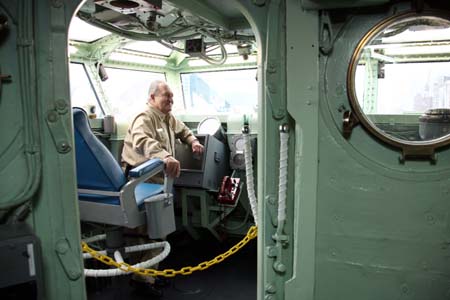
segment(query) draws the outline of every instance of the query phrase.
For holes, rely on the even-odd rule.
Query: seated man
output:
[[[124,145],[122,153],[122,166],[127,176],[129,170],[152,158],[159,158],[164,161],[166,175],[172,177],[178,177],[180,173],[180,165],[179,161],[175,159],[175,139],[178,138],[183,142],[191,145],[194,154],[199,154],[203,153],[203,147],[185,124],[174,117],[171,113],[173,102],[173,94],[169,86],[164,81],[153,81],[150,85],[148,99],[148,109],[135,117],[128,130],[124,140]],[[140,276],[134,276],[133,279],[140,283],[145,281],[149,284],[153,283],[154,279],[150,277],[144,278]],[[149,285],[147,289],[135,283],[140,289],[147,290],[149,294],[158,295],[158,291],[153,287]],[[140,261],[147,260],[158,254],[152,251],[148,251]],[[155,176],[151,178],[153,183],[164,183],[163,175],[159,176]],[[140,227],[134,232],[144,236],[145,227]]]
[[[203,151],[203,147],[184,123],[176,119],[171,113],[173,102],[173,94],[170,88],[165,82],[157,80],[152,82],[149,89],[148,104],[148,110],[137,115],[131,124],[125,137],[122,155],[122,165],[127,173],[128,170],[152,158],[159,158],[163,160],[165,164],[166,174],[172,177],[178,177],[180,172],[180,162],[174,158],[175,150],[175,139],[178,138],[182,141],[190,145],[194,154],[201,154]],[[162,176],[154,181],[156,183],[163,183]]]

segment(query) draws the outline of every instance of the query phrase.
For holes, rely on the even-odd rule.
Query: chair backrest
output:
[[[119,191],[126,182],[126,178],[120,166],[108,149],[100,141],[91,130],[86,112],[83,109],[75,107],[73,111],[74,132],[75,138],[76,162],[78,189],[89,189],[109,191]]]

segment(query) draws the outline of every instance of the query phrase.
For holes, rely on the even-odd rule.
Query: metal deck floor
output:
[[[149,299],[174,300],[223,300],[227,299],[240,300],[249,300],[256,299],[256,282],[257,272],[256,265],[257,259],[256,240],[252,240],[242,249],[221,263],[213,266],[206,270],[195,272],[191,275],[172,278],[167,286],[163,288],[163,296],[159,298],[140,295],[129,284],[130,276],[122,276],[111,279],[88,279],[88,300]],[[210,236],[204,237],[200,241],[187,240],[184,235],[184,240],[180,242],[180,237],[168,237],[172,248],[170,255],[160,265],[159,269],[178,269],[185,266],[194,266],[201,262],[209,260],[231,248],[239,239],[228,240],[224,243],[220,243]]]

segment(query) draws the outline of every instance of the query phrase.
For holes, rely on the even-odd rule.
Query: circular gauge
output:
[[[241,170],[245,169],[244,147],[245,145],[244,138],[241,134],[232,136],[231,141],[230,148],[231,152],[230,157],[230,166],[232,169],[236,169]]]
[[[231,157],[231,159],[230,164],[232,169],[244,169],[245,167],[245,159],[243,154],[241,153],[233,153]]]
[[[245,142],[242,136],[241,136],[237,139],[236,140],[234,144],[236,149],[236,151],[244,151]]]

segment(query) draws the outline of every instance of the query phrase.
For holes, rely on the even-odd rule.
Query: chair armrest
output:
[[[129,171],[129,175],[131,178],[122,188],[120,192],[122,201],[120,202],[124,205],[134,205],[127,202],[128,201],[132,202],[135,201],[134,191],[137,185],[147,180],[160,172],[164,170],[164,164],[162,160],[158,159],[152,159],[148,161]]]
[[[149,173],[153,173],[150,177],[155,175],[164,169],[164,162],[160,159],[151,159],[134,168],[129,171],[129,177],[133,178],[137,178],[145,175]]]
[[[154,175],[147,176],[145,180],[150,177],[155,175],[160,172],[164,169],[164,162],[159,159],[152,159],[130,170],[128,175],[134,180],[139,180],[139,183],[145,181],[140,178],[150,173]],[[173,183],[174,179],[169,177],[165,173],[164,180],[164,193],[168,194],[172,192]],[[156,171],[156,173],[153,172]]]

